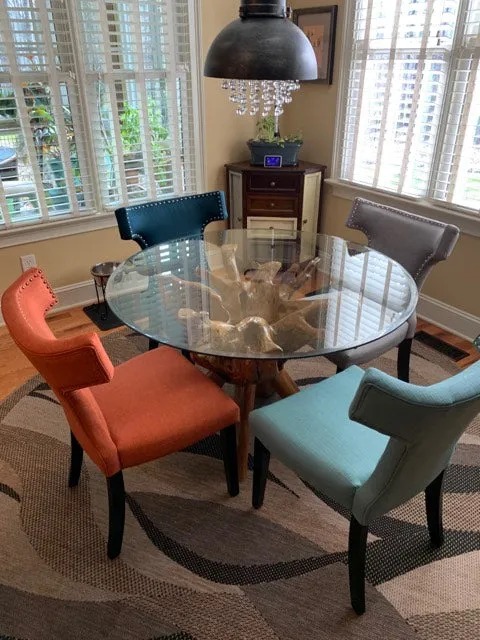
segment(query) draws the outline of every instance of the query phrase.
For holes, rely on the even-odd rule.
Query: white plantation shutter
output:
[[[200,134],[198,107],[195,7],[193,0],[0,0],[0,229],[101,212],[130,203],[199,191],[202,179],[199,158]]]
[[[44,220],[48,217],[69,214],[76,215],[93,207],[91,177],[88,171],[83,148],[85,129],[80,109],[79,92],[66,7],[62,0],[0,0],[0,156],[2,160],[0,164],[0,221],[4,226]]]
[[[164,196],[197,190],[195,130],[192,84],[192,61],[191,30],[188,0],[76,0],[80,29],[91,125],[100,184],[102,206],[113,209],[123,203],[154,199]]]
[[[480,0],[470,0],[464,7],[460,18],[449,94],[449,99],[439,166],[435,186],[435,198],[477,210],[480,206],[480,74],[479,70],[480,52]]]
[[[452,205],[477,211],[480,207],[480,83],[478,76],[480,17],[480,0],[354,0],[350,44],[343,111],[339,123],[339,160],[338,175],[340,179],[389,192],[419,198],[448,202]]]

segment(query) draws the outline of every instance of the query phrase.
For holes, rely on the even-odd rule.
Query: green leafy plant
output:
[[[33,134],[34,142],[41,168],[43,169],[43,164],[45,159],[61,160],[61,154],[58,133],[58,128],[52,107],[49,87],[42,84],[32,84],[28,88],[24,96],[28,111],[31,129]],[[66,140],[70,148],[71,159],[76,158],[75,135],[72,113],[69,105],[61,105]]]
[[[124,152],[125,154],[141,152],[141,137],[140,114],[139,109],[125,102],[120,117],[120,129]],[[147,106],[148,122],[147,132],[149,134],[152,146],[152,152],[155,159],[162,156],[165,151],[168,150],[168,146],[165,142],[168,136],[168,132],[161,124],[162,119],[160,110],[154,100],[150,100]]]
[[[141,148],[141,140],[140,119],[139,110],[126,103],[124,103],[122,112],[119,118],[120,122],[120,130],[124,153],[127,154],[139,151]]]
[[[265,142],[271,144],[276,144],[283,147],[285,143],[296,143],[300,144],[303,143],[303,136],[301,132],[285,136],[281,136],[277,130],[277,125],[276,118],[271,115],[269,116],[263,117],[256,123],[256,137],[252,140],[259,142]]]
[[[163,118],[161,109],[155,100],[150,99],[147,105],[147,111],[148,123],[146,123],[145,133],[149,136],[152,152],[154,168],[154,179],[160,187],[166,186],[168,182],[169,167],[171,162],[171,154],[168,142],[168,131],[162,124]],[[122,141],[124,156],[133,156],[133,161],[129,159],[128,168],[126,168],[127,184],[138,184],[138,175],[143,171],[141,118],[139,109],[125,102],[120,115],[120,132]]]

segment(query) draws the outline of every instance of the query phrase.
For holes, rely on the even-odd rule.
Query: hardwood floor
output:
[[[12,341],[6,328],[0,326],[0,401],[37,372]],[[115,329],[104,332],[100,331],[87,317],[79,307],[71,310],[54,314],[48,318],[48,323],[54,333],[59,337],[71,336],[90,331],[96,331],[101,337],[108,334],[122,329]],[[480,355],[471,343],[420,319],[417,326],[417,330],[422,330],[442,340],[467,352],[468,356],[455,363],[461,368],[469,365],[479,359]]]
[[[480,354],[472,343],[430,323],[420,318],[417,323],[417,331],[424,331],[427,333],[436,337],[450,345],[458,348],[468,353],[468,355],[464,358],[455,362],[460,369],[466,367],[480,359]]]

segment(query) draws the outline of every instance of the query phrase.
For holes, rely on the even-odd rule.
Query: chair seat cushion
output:
[[[250,424],[255,434],[272,454],[320,491],[347,508],[351,509],[356,489],[362,485],[372,474],[389,441],[388,437],[349,419],[348,410],[364,372],[354,365],[347,370],[312,386],[294,395],[250,413]]]
[[[406,338],[409,331],[409,322],[405,322],[396,329],[390,333],[378,339],[358,347],[335,353],[326,356],[328,360],[344,369],[353,365],[358,365],[367,363],[384,354],[401,343]]]
[[[168,347],[161,347],[136,357],[115,368],[113,379],[109,383],[90,388],[105,418],[113,441],[117,447],[122,468],[133,466],[177,451],[237,421],[239,412],[236,403],[177,351]]]

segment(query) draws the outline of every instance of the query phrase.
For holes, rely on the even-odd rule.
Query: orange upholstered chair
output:
[[[40,269],[29,269],[4,292],[1,305],[3,316],[12,338],[48,383],[61,403],[70,426],[72,447],[69,486],[74,488],[79,482],[84,450],[106,475],[109,501],[109,523],[108,556],[114,559],[121,551],[125,512],[125,494],[122,470],[178,451],[218,431],[221,435],[228,492],[233,496],[239,492],[236,459],[235,423],[238,419],[238,406],[214,384],[174,349],[163,347],[138,356],[114,368],[96,333],[89,333],[70,338],[56,339],[45,321],[45,314],[56,302],[56,298]]]

